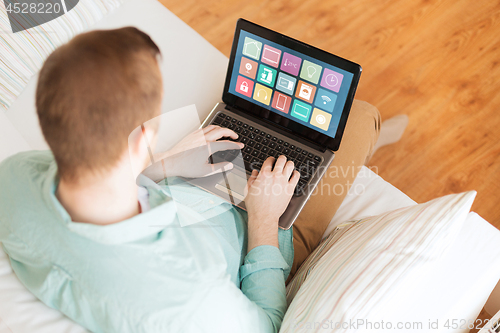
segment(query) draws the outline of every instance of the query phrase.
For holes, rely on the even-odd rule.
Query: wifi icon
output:
[[[319,88],[316,94],[315,101],[315,106],[319,108],[324,111],[331,113],[333,112],[337,101],[337,94],[335,94],[325,90],[326,89]]]
[[[324,106],[325,105],[329,102],[331,102],[331,100],[328,96],[322,95],[321,97],[323,101]]]

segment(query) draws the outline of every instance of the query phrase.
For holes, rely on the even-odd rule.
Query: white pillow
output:
[[[0,109],[6,110],[27,85],[31,77],[36,74],[52,51],[70,39],[75,35],[87,29],[102,18],[106,14],[113,9],[118,7],[125,0],[80,0],[74,8],[65,14],[44,24],[13,34],[3,0],[0,4],[0,40],[1,45],[0,52],[0,61],[2,65],[2,71],[0,71]]]
[[[397,287],[405,278],[420,272],[425,264],[441,257],[454,241],[459,232],[475,198],[476,192],[472,191],[442,197],[422,204],[400,209],[377,216],[347,222],[338,226],[305,261],[287,287],[287,300],[289,304],[280,332],[314,332],[323,331],[336,332],[359,331],[355,326],[349,324],[367,316],[391,298],[392,293],[397,292]]]

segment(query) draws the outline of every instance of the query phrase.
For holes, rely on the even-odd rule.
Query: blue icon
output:
[[[319,88],[317,93],[316,94],[315,103],[313,104],[317,107],[330,113],[332,113],[334,109],[337,97],[337,95],[336,94],[331,92],[324,89]]]
[[[278,76],[276,85],[276,89],[287,94],[292,95],[293,95],[294,90],[297,79],[293,77],[284,73],[280,72]]]

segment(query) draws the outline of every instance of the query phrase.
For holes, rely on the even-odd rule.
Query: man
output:
[[[41,300],[94,332],[278,332],[286,309],[285,282],[318,243],[331,218],[347,193],[348,185],[341,195],[328,194],[312,198],[292,229],[285,231],[278,229],[278,219],[286,208],[299,177],[291,162],[283,156],[266,160],[260,173],[254,171],[248,183],[247,213],[201,190],[182,183],[174,176],[189,176],[178,164],[183,152],[200,148],[194,137],[203,134],[210,152],[221,149],[242,149],[242,144],[220,139],[238,137],[231,130],[210,126],[187,137],[171,151],[160,157],[168,170],[168,180],[157,185],[158,174],[152,165],[145,173],[154,180],[138,174],[149,165],[150,158],[146,140],[156,136],[155,126],[140,129],[142,124],[159,115],[162,98],[162,80],[158,65],[160,50],[148,36],[134,27],[107,31],[95,31],[80,35],[58,49],[47,59],[40,73],[36,97],[36,105],[41,127],[52,152],[26,152],[10,158],[0,165],[0,239],[15,272],[25,286]],[[362,165],[371,153],[378,134],[379,118],[376,108],[356,101],[346,128],[344,141],[334,161],[353,168]],[[216,172],[231,168],[231,164],[210,165],[205,157],[194,170]],[[326,176],[322,184],[353,184],[354,172],[340,177]]]

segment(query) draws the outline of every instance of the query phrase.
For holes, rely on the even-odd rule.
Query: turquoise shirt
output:
[[[55,196],[58,183],[56,162],[50,152],[26,152],[12,157],[0,164],[0,239],[16,274],[24,285],[47,305],[59,310],[78,323],[94,332],[163,332],[278,332],[286,309],[285,281],[293,260],[292,231],[279,230],[280,249],[272,246],[258,246],[246,255],[246,213],[223,200],[193,186],[181,183],[178,179],[168,179],[168,185],[158,185],[145,177],[140,177],[139,183],[148,190],[150,210],[125,221],[103,226],[73,222]]]

